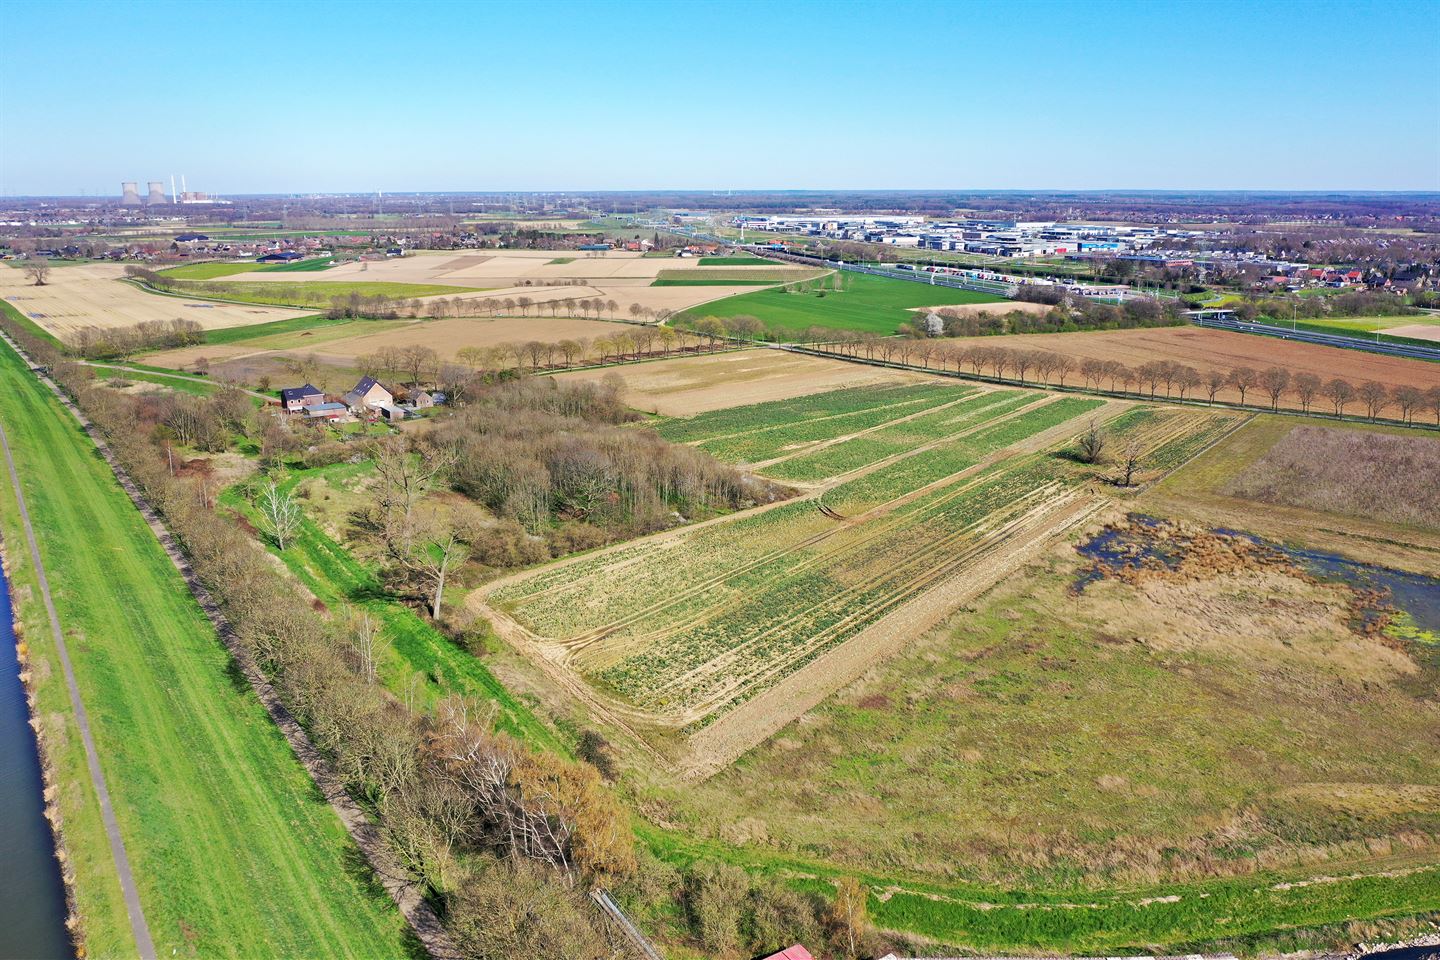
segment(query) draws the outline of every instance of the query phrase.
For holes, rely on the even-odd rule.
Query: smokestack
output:
[[[138,192],[138,186],[137,182],[127,181],[122,183],[122,198],[121,203],[124,205],[139,205],[141,201]]]
[[[163,187],[163,181],[148,181],[148,203],[151,205],[163,204],[166,202]]]

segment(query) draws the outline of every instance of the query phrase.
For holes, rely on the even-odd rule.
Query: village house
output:
[[[382,404],[393,404],[394,394],[372,377],[366,376],[360,379],[352,390],[344,395],[342,400],[348,407],[362,411],[367,408],[377,407]]]
[[[288,413],[297,413],[308,407],[318,405],[324,402],[324,395],[322,391],[308,383],[298,388],[286,388],[281,390],[281,401],[283,409]]]

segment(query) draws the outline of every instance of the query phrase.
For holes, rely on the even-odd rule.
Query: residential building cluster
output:
[[[280,406],[284,413],[303,418],[308,422],[342,423],[379,420],[397,422],[445,402],[446,394],[428,392],[420,389],[392,391],[373,377],[364,376],[345,394],[333,398],[308,382],[300,387],[281,389]]]

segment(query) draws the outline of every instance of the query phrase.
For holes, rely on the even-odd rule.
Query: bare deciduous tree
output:
[[[36,286],[42,286],[47,284],[51,266],[48,260],[44,258],[38,258],[27,261],[24,270],[25,276]]]
[[[283,551],[299,531],[302,520],[301,510],[293,495],[280,489],[277,484],[271,481],[256,499],[255,504],[261,518],[262,529],[274,542],[278,549]]]

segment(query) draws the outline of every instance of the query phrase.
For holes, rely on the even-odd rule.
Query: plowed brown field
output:
[[[1258,371],[1275,365],[1286,369],[1293,375],[1308,371],[1326,380],[1339,376],[1357,385],[1371,379],[1392,387],[1408,384],[1425,389],[1440,385],[1440,364],[1241,333],[1189,327],[1075,333],[1009,335],[942,341],[946,343],[1023,350],[1043,350],[1066,354],[1076,359],[1115,360],[1133,368],[1153,360],[1171,360],[1194,367],[1203,374],[1214,368],[1224,371],[1247,366]],[[1247,393],[1247,403],[1269,403],[1257,387]],[[1217,395],[1217,399],[1236,402],[1240,395],[1228,387]],[[1293,397],[1281,397],[1281,407],[1299,408]],[[1065,382],[1072,385],[1082,382],[1077,372],[1070,372]],[[1320,409],[1328,409],[1322,397],[1315,402]]]

